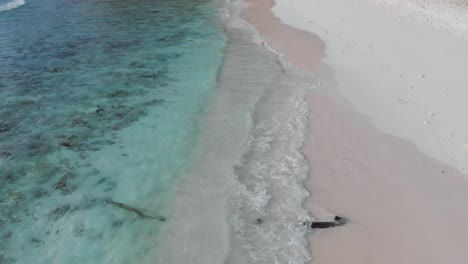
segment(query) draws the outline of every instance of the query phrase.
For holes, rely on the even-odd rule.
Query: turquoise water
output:
[[[209,103],[222,59],[225,42],[224,34],[215,23],[216,6],[212,1],[170,0],[163,1],[43,0],[29,0],[23,5],[0,13],[0,263],[149,263],[146,253],[157,246],[159,229],[172,220],[163,214],[173,186],[190,166],[197,149],[198,122]]]

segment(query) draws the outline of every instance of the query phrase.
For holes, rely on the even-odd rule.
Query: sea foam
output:
[[[310,256],[307,245],[308,229],[301,223],[312,220],[310,214],[303,206],[303,201],[310,195],[302,184],[308,175],[308,164],[302,152],[307,126],[308,106],[305,100],[308,90],[318,85],[318,81],[312,76],[292,66],[262,38],[253,26],[249,24],[239,16],[241,11],[239,1],[229,1],[227,5],[230,15],[227,20],[227,27],[231,37],[230,46],[236,45],[237,34],[249,35],[251,42],[257,45],[256,55],[249,54],[251,59],[243,64],[249,71],[243,72],[242,85],[248,84],[257,89],[257,85],[264,85],[262,93],[256,102],[249,110],[249,130],[240,159],[234,167],[234,175],[231,198],[231,226],[233,235],[227,263],[284,263],[299,264],[309,262]],[[239,43],[237,58],[242,56],[247,45]],[[253,74],[253,80],[247,79]]]
[[[13,0],[13,1],[5,3],[0,5],[0,12],[9,10],[14,9],[21,6],[25,4],[25,1],[23,0]]]

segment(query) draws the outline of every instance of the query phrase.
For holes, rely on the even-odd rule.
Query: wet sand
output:
[[[468,205],[468,184],[460,172],[424,154],[409,142],[386,134],[374,127],[366,116],[357,112],[355,108],[337,89],[337,83],[329,66],[323,62],[325,46],[320,39],[307,32],[284,25],[270,10],[275,2],[269,0],[246,0],[244,4],[244,17],[253,24],[269,44],[291,62],[308,71],[317,74],[321,81],[321,87],[312,91],[309,97],[309,136],[305,151],[311,167],[310,177],[306,184],[312,195],[306,205],[318,220],[326,219],[335,213],[349,218],[351,222],[343,227],[313,232],[310,241],[313,263],[333,264],[348,263],[372,264],[379,263],[465,263],[468,259]]]

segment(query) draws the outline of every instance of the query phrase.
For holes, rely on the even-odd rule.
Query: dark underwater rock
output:
[[[64,175],[60,178],[58,182],[56,182],[53,186],[54,189],[58,189],[60,190],[66,187],[67,185],[67,181],[69,177],[69,176],[70,175],[66,174]]]
[[[86,231],[86,229],[83,223],[80,223],[78,224],[74,227],[73,232],[75,236],[75,237],[79,237],[84,235]]]
[[[148,215],[141,210],[123,203],[117,202],[108,197],[103,200],[107,203],[115,206],[122,209],[132,212],[136,214],[142,218],[156,219],[162,222],[166,222],[168,220],[164,217],[160,216],[156,217]]]
[[[7,239],[13,238],[12,237],[13,233],[11,232],[5,232],[2,237],[2,238]]]
[[[98,184],[104,183],[107,179],[108,178],[105,177],[101,178],[101,179],[97,181],[97,185]]]
[[[31,136],[30,140],[26,146],[25,150],[27,151],[26,154],[31,157],[38,155],[44,155],[46,154],[52,150],[52,146],[48,140],[43,138],[39,135],[36,135],[32,137]]]
[[[155,99],[153,100],[147,101],[142,104],[144,106],[151,106],[160,105],[166,102],[165,101],[164,99]]]
[[[59,73],[64,72],[69,70],[69,68],[62,66],[55,66],[57,67],[53,67],[47,70],[50,72],[53,73]]]
[[[107,97],[114,98],[119,97],[117,98],[121,98],[128,97],[130,94],[131,93],[127,91],[122,89],[117,89],[113,91],[107,95]]]
[[[38,199],[40,198],[49,196],[49,191],[47,189],[40,187],[41,188],[36,188],[32,189],[31,193],[33,198]]]
[[[63,217],[66,213],[70,211],[71,207],[70,205],[66,204],[56,207],[52,212],[49,213],[49,217],[55,221],[56,221]]]
[[[13,128],[13,124],[11,123],[5,122],[1,122],[0,120],[0,133],[6,132],[11,130]]]
[[[65,174],[53,185],[53,188],[57,190],[61,190],[62,194],[69,194],[73,191],[77,189],[77,186],[75,185],[70,186],[68,182],[70,180],[76,178],[76,176],[74,173],[70,172],[69,172]]]
[[[135,61],[131,63],[128,65],[132,68],[145,68],[145,65],[144,64],[140,62]]]
[[[63,51],[59,51],[54,54],[54,57],[61,59],[63,59],[71,57],[76,55],[76,52],[71,50],[61,50]]]
[[[31,239],[31,243],[38,244],[42,242],[39,238],[35,237],[34,237],[32,238]]]
[[[1,159],[5,160],[9,158],[14,154],[8,151],[3,151],[1,152],[0,153],[0,159]]]
[[[97,114],[98,114],[104,111],[104,109],[100,107],[97,107],[95,111]]]
[[[138,40],[133,40],[131,41],[119,41],[109,42],[104,45],[104,51],[107,52],[112,51],[116,49],[124,49],[128,48],[132,46],[138,45],[142,42]]]
[[[16,102],[16,104],[19,106],[24,107],[38,104],[38,101],[31,99],[21,99]]]
[[[59,143],[59,145],[69,148],[71,148],[77,146],[77,136],[71,136],[69,137],[68,137],[63,140]]]
[[[94,198],[90,199],[86,197],[84,197],[82,202],[73,208],[72,211],[83,210],[88,210],[93,208],[100,204],[102,204],[102,199]]]
[[[5,255],[3,252],[0,252],[0,263],[3,264],[11,264],[16,263],[16,259],[6,256]]]
[[[114,228],[119,227],[123,225],[123,221],[121,220],[113,220],[112,225]]]

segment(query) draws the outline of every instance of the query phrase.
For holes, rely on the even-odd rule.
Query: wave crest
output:
[[[13,1],[3,4],[0,5],[0,12],[10,10],[16,8],[25,4],[25,1],[23,0],[13,0]]]

